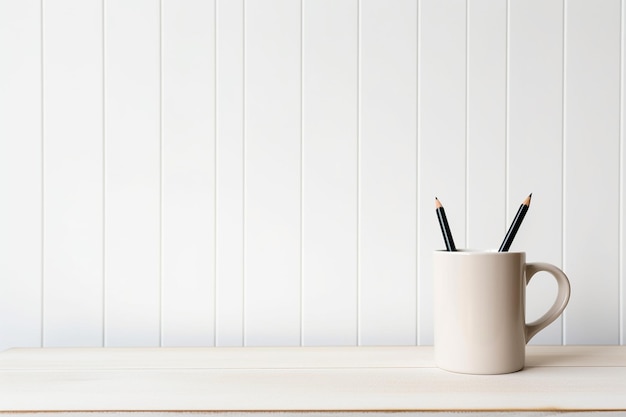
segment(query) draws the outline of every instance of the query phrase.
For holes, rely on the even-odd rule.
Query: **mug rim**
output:
[[[461,256],[474,255],[496,255],[500,256],[511,255],[516,254],[514,255],[524,254],[527,252],[523,251],[514,251],[500,252],[496,249],[476,249],[469,248],[465,249],[458,249],[455,251],[448,251],[444,249],[440,249],[434,250],[434,253],[440,253],[447,254],[453,256],[457,255]]]

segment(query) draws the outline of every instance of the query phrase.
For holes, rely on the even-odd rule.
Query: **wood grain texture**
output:
[[[247,411],[224,411],[220,412],[210,411],[197,411],[193,414],[198,417],[249,417],[261,415],[268,417],[302,417],[302,411],[265,411],[261,412]],[[481,411],[474,414],[484,417],[532,417],[538,414],[532,411]],[[458,411],[403,411],[403,417],[458,417]],[[162,412],[148,412],[151,417],[185,417],[190,413],[186,411],[174,412],[170,411]],[[398,411],[367,411],[368,417],[398,417]],[[581,412],[577,411],[556,411],[548,413],[550,416],[567,417],[580,417]],[[3,412],[4,416],[11,417],[37,417],[38,412]],[[624,413],[620,411],[603,411],[594,413],[593,416],[610,417],[623,417]],[[306,413],[310,417],[334,417],[337,412],[321,411],[310,411]],[[69,417],[76,416],[77,412],[48,412],[49,417]],[[110,412],[103,411],[99,412],[90,410],[89,415],[93,417],[108,417]],[[362,416],[363,412],[353,411],[351,412],[342,412],[343,416],[350,417]],[[136,412],[118,412],[118,415],[131,414],[136,414]]]
[[[185,410],[260,410],[334,410],[338,411],[373,410],[545,410],[608,410],[625,409],[624,396],[626,388],[623,368],[584,367],[580,368],[553,368],[547,372],[539,368],[528,368],[521,375],[499,377],[497,383],[473,380],[474,376],[442,375],[440,369],[428,368],[416,373],[414,369],[324,370],[242,370],[200,371],[194,370],[122,371],[118,370],[102,371],[72,372],[70,376],[63,378],[63,374],[44,371],[4,371],[0,388],[10,396],[0,400],[0,408],[10,411],[23,410]]]
[[[209,410],[257,410],[345,411],[352,410],[524,410],[532,411],[567,410],[626,410],[626,365],[624,347],[528,347],[527,367],[519,372],[497,376],[478,376],[449,373],[436,368],[432,360],[432,347],[364,348],[216,348],[108,349],[18,349],[0,353],[0,411],[69,410],[150,410],[154,411]]]

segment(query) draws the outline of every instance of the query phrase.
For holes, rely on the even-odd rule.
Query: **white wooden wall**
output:
[[[533,192],[532,206],[512,249],[528,251],[528,258],[561,265],[572,280],[572,298],[564,316],[532,341],[543,344],[623,344],[626,326],[624,159],[624,74],[626,7],[620,0],[103,0],[0,0],[0,349],[15,346],[342,345],[428,345],[433,341],[431,252],[443,245],[432,203],[435,195],[444,203],[458,247],[497,248],[523,197]],[[547,275],[531,283],[528,295],[530,320],[539,316],[554,298],[555,286]]]

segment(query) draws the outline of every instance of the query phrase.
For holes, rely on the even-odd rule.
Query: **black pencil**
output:
[[[435,197],[436,212],[439,222],[441,230],[443,236],[447,251],[456,251],[456,249],[452,235],[450,230],[445,211],[439,200]]]
[[[522,222],[529,208],[530,202],[532,196],[532,192],[523,202],[519,208],[517,213],[502,243],[499,249],[499,252],[507,252],[509,249]]]

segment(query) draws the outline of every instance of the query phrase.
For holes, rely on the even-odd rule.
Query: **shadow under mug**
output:
[[[532,337],[555,320],[562,312],[568,303],[570,295],[570,286],[568,278],[558,267],[547,263],[526,263],[525,252],[448,251],[435,251],[434,256],[434,343],[435,361],[438,367],[453,372],[475,374],[500,374],[518,371],[524,367],[525,357],[525,346]],[[558,286],[557,297],[551,308],[539,319],[529,324],[525,323],[526,286],[536,272],[546,271],[556,279]]]

